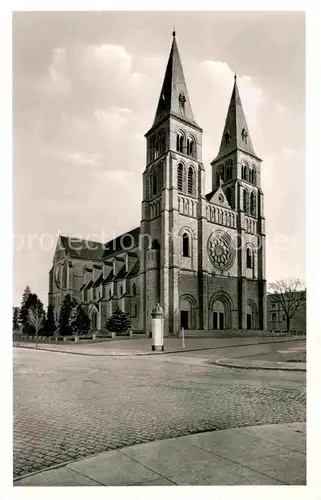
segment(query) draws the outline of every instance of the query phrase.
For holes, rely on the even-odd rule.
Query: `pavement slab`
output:
[[[305,447],[302,442],[301,451],[293,451],[286,446],[269,440],[269,436],[278,434],[291,438],[292,434],[298,430],[305,435],[305,423],[297,423],[291,426],[280,425],[255,426],[246,428],[223,430],[170,439],[126,447],[118,451],[106,452],[70,463],[62,467],[32,475],[14,482],[14,486],[87,486],[94,485],[117,486],[205,485],[306,485],[306,464]]]

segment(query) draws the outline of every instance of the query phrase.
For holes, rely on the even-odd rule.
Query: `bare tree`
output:
[[[43,308],[41,301],[38,300],[36,304],[32,305],[28,310],[28,320],[31,326],[35,329],[36,337],[36,347],[38,347],[38,333],[44,324],[45,316]]]
[[[273,293],[273,300],[280,305],[284,313],[286,320],[286,324],[287,332],[291,331],[290,330],[291,319],[300,307],[305,304],[306,298],[306,290],[302,282],[298,279],[294,280],[289,280],[287,281],[283,280],[274,282],[269,284],[269,290],[272,295]]]

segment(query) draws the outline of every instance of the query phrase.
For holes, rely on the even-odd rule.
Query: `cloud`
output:
[[[56,36],[49,49],[43,50],[36,44],[21,64],[14,88],[14,112],[15,226],[25,232],[43,231],[86,234],[110,229],[120,232],[139,224],[142,186],[142,173],[145,167],[145,133],[152,124],[163,79],[168,55],[158,56],[159,49],[154,45],[139,48],[125,43],[125,38],[118,37],[122,42],[112,44],[96,42],[99,37],[92,36],[89,43],[69,35],[65,39]],[[301,233],[304,225],[302,183],[304,160],[293,134],[290,110],[284,102],[280,103],[271,93],[271,88],[264,79],[259,80],[257,74],[247,70],[237,76],[239,88],[255,150],[263,159],[262,176],[269,238],[282,231]],[[217,154],[234,81],[232,65],[220,60],[203,59],[201,51],[194,59],[191,55],[183,60],[184,71],[196,121],[203,129],[203,160],[205,165],[207,190],[211,189],[211,170],[209,163]],[[292,258],[280,257],[280,251],[270,245],[267,258],[269,269],[277,269],[280,276],[287,274],[297,257],[291,246]],[[37,271],[41,283],[50,265],[49,261]],[[37,57],[35,70],[24,67],[32,64],[32,57]],[[117,217],[126,210],[126,217]]]

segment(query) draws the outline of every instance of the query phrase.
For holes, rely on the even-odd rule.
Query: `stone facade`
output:
[[[177,334],[181,327],[192,331],[249,330],[266,330],[265,225],[260,174],[261,162],[254,151],[235,79],[219,152],[212,164],[212,192],[205,194],[205,170],[202,160],[202,130],[194,119],[175,36],[173,42],[153,125],[146,135],[146,165],[143,175],[143,194],[140,226],[106,244],[76,240],[79,249],[75,250],[69,237],[60,237],[58,243],[50,276],[49,303],[53,303],[57,316],[64,294],[71,293],[82,303],[90,316],[93,328],[102,329],[107,318],[117,305],[128,313],[134,330],[149,333],[151,329],[151,313],[156,303],[161,303],[164,313],[165,335]]]

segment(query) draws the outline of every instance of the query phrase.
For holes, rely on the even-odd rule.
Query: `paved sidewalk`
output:
[[[303,421],[299,423],[266,425],[202,433],[127,447],[114,451],[105,452],[20,479],[14,482],[14,486],[124,486],[203,485],[306,485],[306,425]]]
[[[212,363],[222,366],[234,368],[245,369],[275,370],[290,371],[306,371],[306,362],[297,362],[293,363],[289,362],[271,361],[262,359],[260,360],[238,359],[234,359],[222,358],[215,361]]]
[[[182,348],[182,340],[177,338],[165,338],[164,342],[165,352],[159,352],[151,351],[152,340],[148,338],[144,339],[133,339],[106,341],[92,342],[90,344],[80,343],[67,343],[52,344],[40,343],[37,348],[33,342],[20,342],[14,347],[27,348],[79,355],[104,356],[163,355],[174,353],[197,351],[215,349],[222,349],[228,347],[241,347],[249,345],[265,344],[270,343],[282,343],[300,340],[305,340],[305,336],[291,336],[287,337],[252,337],[242,338],[238,337],[230,338],[187,338],[185,341],[186,347]]]

